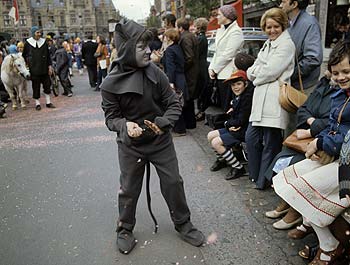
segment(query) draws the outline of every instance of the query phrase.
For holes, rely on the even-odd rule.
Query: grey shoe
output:
[[[189,221],[185,223],[180,225],[175,225],[175,229],[180,235],[183,240],[188,243],[192,245],[197,247],[201,246],[205,242],[205,238],[202,232],[195,228],[191,222]]]
[[[128,254],[132,251],[135,246],[137,242],[132,232],[132,231],[127,230],[125,229],[121,229],[117,234],[117,244],[119,251],[123,254]]]

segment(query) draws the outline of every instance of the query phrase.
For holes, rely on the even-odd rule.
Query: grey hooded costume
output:
[[[124,21],[116,24],[115,39],[119,57],[112,65],[113,69],[101,85],[102,107],[105,113],[106,124],[109,130],[117,132],[118,153],[121,172],[120,176],[119,209],[118,232],[122,229],[133,230],[135,223],[135,214],[137,201],[141,191],[146,162],[151,162],[155,167],[160,178],[161,190],[169,208],[171,217],[175,225],[182,224],[190,220],[190,212],[187,205],[183,185],[183,181],[179,173],[177,158],[169,130],[174,124],[181,113],[181,107],[175,94],[171,89],[166,75],[156,66],[152,63],[143,68],[138,68],[135,57],[136,44],[146,29],[133,21]],[[132,138],[128,136],[126,124],[128,120],[136,123],[145,130],[140,137]],[[160,135],[155,134],[143,124],[145,119],[155,123],[164,133]]]

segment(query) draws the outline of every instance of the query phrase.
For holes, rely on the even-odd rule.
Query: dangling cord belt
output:
[[[152,218],[155,225],[155,229],[154,232],[157,233],[159,227],[156,219],[152,211],[151,207],[151,203],[150,186],[150,163],[148,160],[146,163],[146,188],[147,204],[149,212]]]

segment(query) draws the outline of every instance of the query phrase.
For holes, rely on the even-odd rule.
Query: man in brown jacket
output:
[[[189,91],[190,99],[185,102],[183,109],[183,113],[187,129],[192,129],[196,128],[195,110],[194,105],[194,101],[196,93],[196,86],[199,67],[198,66],[199,55],[198,54],[198,41],[195,35],[189,31],[190,24],[188,19],[181,18],[176,21],[176,25],[181,35],[180,39],[179,44],[183,51],[185,60],[185,75],[188,91]]]

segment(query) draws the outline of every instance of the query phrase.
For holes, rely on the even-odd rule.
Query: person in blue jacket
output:
[[[247,78],[245,71],[241,70],[237,70],[231,74],[230,78],[226,79],[224,82],[230,85],[233,95],[230,104],[230,109],[226,112],[229,116],[228,120],[224,122],[225,128],[217,130],[210,131],[207,137],[209,142],[217,154],[217,159],[210,169],[211,171],[215,171],[219,170],[227,165],[231,167],[225,178],[227,180],[238,178],[245,174],[245,170],[243,166],[239,161],[231,148],[235,150],[241,148],[241,142],[243,142],[245,138],[245,134],[248,127],[251,110],[253,94],[253,85]]]
[[[190,99],[186,81],[185,76],[185,61],[183,52],[181,48],[178,44],[180,37],[178,30],[174,28],[165,31],[164,36],[165,50],[161,62],[164,68],[164,72],[165,72],[169,80],[170,85],[172,89],[178,89],[182,91],[183,99],[186,101]],[[173,136],[182,136],[186,135],[186,125],[184,117],[183,110],[182,110],[178,120],[175,124],[173,130]]]
[[[327,127],[317,135],[313,141],[309,144],[305,155],[307,159],[304,160],[284,169],[273,178],[273,182],[276,193],[303,216],[304,224],[308,223],[314,230],[318,238],[320,247],[311,264],[332,264],[343,256],[344,248],[331,232],[328,226],[350,206],[349,201],[345,198],[339,198],[339,186],[338,173],[339,161],[333,161],[338,159],[346,135],[350,128],[350,42],[346,41],[342,41],[337,44],[331,52],[328,67],[332,75],[332,79],[338,84],[339,90],[332,97],[329,121]]]

